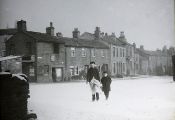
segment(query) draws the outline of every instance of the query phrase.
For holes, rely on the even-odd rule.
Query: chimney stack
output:
[[[96,39],[100,39],[101,31],[100,32],[100,27],[96,27],[95,32],[94,34]]]
[[[53,36],[54,36],[54,29],[53,24],[54,23],[50,22],[50,27],[47,27],[46,30],[46,34]]]
[[[73,33],[72,31],[73,37],[74,38],[78,39],[80,36],[80,30],[79,32],[78,28],[74,28],[74,29]]]
[[[56,36],[60,38],[60,37],[64,37],[63,36],[61,32],[57,32],[56,35]]]
[[[17,30],[20,31],[27,31],[26,22],[27,21],[22,20],[21,21],[17,21]]]
[[[143,50],[144,50],[144,46],[142,45],[140,45],[140,49]]]
[[[126,37],[125,39],[124,31],[121,31],[120,34],[119,39],[125,42],[127,42]]]

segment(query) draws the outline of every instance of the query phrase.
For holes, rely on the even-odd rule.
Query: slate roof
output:
[[[104,41],[110,44],[117,45],[117,46],[121,46],[126,45],[117,38],[112,36],[105,36],[101,39]]]
[[[42,33],[30,31],[25,32],[23,33],[26,34],[31,37],[32,37],[38,41],[39,42],[50,42],[61,43],[65,43],[63,40],[59,39],[57,38],[59,37],[47,35],[46,33]]]
[[[144,50],[145,53],[150,55],[153,56],[167,56],[167,53],[165,53],[161,51],[152,51]]]
[[[8,29],[0,29],[0,35],[14,35],[17,31],[18,30],[14,28],[10,28]]]
[[[109,47],[102,42],[98,41],[99,40],[94,40],[80,39],[71,38],[70,38],[63,37],[58,39],[62,39],[65,43],[65,46],[72,47],[82,47],[95,48],[104,49],[108,49]]]
[[[116,37],[109,35],[105,36],[103,36],[103,37],[99,39],[103,41],[104,41],[110,44],[115,44],[113,45],[121,46],[125,45],[125,43],[121,41]],[[95,38],[94,34],[86,32],[84,32],[81,36],[82,39],[92,40],[96,39]]]

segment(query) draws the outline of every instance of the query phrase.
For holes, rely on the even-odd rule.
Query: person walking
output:
[[[97,68],[96,69],[95,65],[96,67],[95,62],[90,62],[90,67],[87,72],[87,79],[86,83],[89,83],[92,93],[92,101],[98,100],[97,101],[99,100],[99,91],[101,86],[99,72]]]
[[[112,81],[110,77],[108,76],[107,72],[103,72],[103,76],[101,80],[102,86],[102,90],[104,93],[107,101],[109,97],[109,91],[110,93],[111,87],[110,86]]]

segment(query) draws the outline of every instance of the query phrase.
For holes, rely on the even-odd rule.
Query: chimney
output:
[[[94,34],[96,39],[99,39],[100,38],[101,30],[100,32],[100,27],[96,27],[95,32]]]
[[[71,33],[73,34],[73,38],[77,38],[77,40],[80,36],[80,30],[79,32],[78,28],[74,28],[74,31]]]
[[[121,31],[120,34],[119,39],[125,42],[127,41],[124,34],[124,31]]]
[[[46,30],[46,34],[53,36],[54,36],[54,29],[53,24],[54,23],[50,22],[50,27],[47,27]]]
[[[58,38],[63,37],[62,33],[61,32],[57,32],[56,35]]]
[[[120,37],[118,38],[125,38],[124,31],[121,31],[120,33]]]
[[[140,45],[140,49],[143,50],[144,50],[144,46],[142,45]]]
[[[117,38],[116,37],[116,36],[114,32],[112,32],[111,37]]]
[[[27,31],[26,22],[27,21],[22,20],[21,21],[17,21],[17,30],[20,31]]]

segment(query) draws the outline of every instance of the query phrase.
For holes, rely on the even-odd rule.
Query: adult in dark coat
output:
[[[98,85],[95,85],[95,82],[91,82],[94,81],[96,81],[96,83],[99,82],[100,82],[100,78],[98,69],[95,67],[95,62],[90,62],[90,67],[87,72],[87,81],[86,82],[90,84],[90,86],[92,93],[92,101],[94,101],[96,99],[98,102],[99,98]]]
[[[107,72],[103,72],[103,76],[101,80],[102,85],[102,89],[105,95],[106,99],[107,100],[109,96],[109,91],[111,91],[111,87],[110,86],[112,81],[110,77],[108,76]]]

